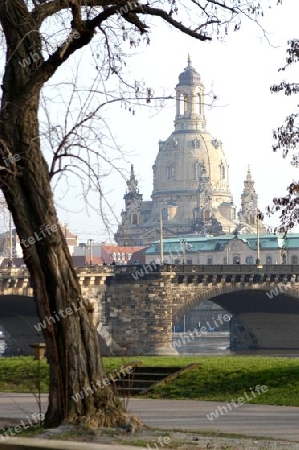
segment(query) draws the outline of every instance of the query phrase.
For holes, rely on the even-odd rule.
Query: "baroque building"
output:
[[[189,236],[185,246],[180,238],[168,238],[163,240],[163,257],[165,263],[170,264],[216,265],[237,264],[247,264],[249,265],[256,264],[258,259],[261,265],[288,264],[298,265],[299,261],[299,234],[292,234],[286,237],[281,235],[269,234],[263,232],[259,237],[259,252],[258,248],[257,234],[240,234],[215,236],[211,237],[197,236]],[[160,263],[160,241],[158,240],[145,250],[145,258],[146,270],[153,271],[155,265]]]
[[[153,189],[151,201],[143,201],[143,197],[138,188],[138,184],[132,164],[130,178],[127,182],[127,191],[124,196],[125,208],[121,214],[121,222],[115,235],[116,242],[120,245],[146,245],[159,238],[162,225],[164,237],[182,237],[194,234],[205,236],[215,236],[232,233],[237,229],[248,233],[256,231],[257,196],[249,170],[241,199],[242,208],[237,218],[236,210],[229,184],[229,167],[222,146],[222,142],[211,135],[207,129],[204,110],[205,100],[204,86],[199,75],[193,67],[189,56],[188,65],[179,76],[179,81],[176,87],[176,110],[173,133],[164,141],[159,140],[159,149],[153,167]]]

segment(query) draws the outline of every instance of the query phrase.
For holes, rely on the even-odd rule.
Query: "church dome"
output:
[[[176,87],[176,107],[175,130],[166,141],[159,141],[159,151],[154,166],[154,189],[152,197],[163,195],[170,191],[174,194],[193,192],[198,193],[204,180],[208,179],[209,189],[213,194],[217,194],[218,204],[225,202],[232,202],[229,186],[228,175],[228,167],[222,147],[222,143],[216,139],[207,131],[204,113],[204,87],[201,81],[200,76],[192,66],[190,56],[188,56],[188,64],[184,71],[179,77],[179,82]]]
[[[193,192],[198,191],[203,178],[208,178],[211,190],[215,193],[219,194],[223,201],[231,201],[228,178],[228,167],[222,147],[222,143],[212,137],[207,131],[191,130],[187,132],[174,132],[165,142],[161,141],[159,144],[160,148],[154,166],[154,190],[153,195],[162,195],[170,191],[174,194]]]

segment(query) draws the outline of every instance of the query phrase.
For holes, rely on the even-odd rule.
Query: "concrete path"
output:
[[[152,427],[168,429],[209,430],[238,433],[250,436],[259,436],[290,440],[299,441],[299,407],[290,407],[246,404],[235,407],[231,406],[231,411],[226,403],[185,400],[166,400],[136,399],[129,400],[129,410],[140,418],[148,425]],[[15,422],[28,418],[34,412],[38,412],[37,402],[32,394],[14,394],[0,393],[0,428],[9,419]],[[219,417],[209,421],[206,415],[217,410]],[[47,396],[43,394],[42,399],[44,409],[46,408]]]
[[[277,406],[244,404],[235,408],[231,406],[232,410],[230,411],[227,403],[185,400],[171,400],[131,399],[129,405],[129,409],[143,420],[148,426],[171,429],[179,428],[191,430],[212,430],[216,431],[238,433],[250,436],[258,436],[299,441],[299,408],[295,407],[287,407]],[[219,417],[209,421],[206,415],[217,410]],[[218,406],[221,408],[222,414],[219,411]]]

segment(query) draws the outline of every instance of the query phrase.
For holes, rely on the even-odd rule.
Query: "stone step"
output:
[[[140,388],[142,389],[147,388],[160,381],[166,378],[167,377],[162,377],[164,378],[154,379],[141,379],[143,380],[133,378],[130,380],[120,380],[117,384],[118,389],[123,388],[131,387],[133,386],[136,388]]]
[[[116,380],[114,384],[115,388],[119,395],[126,397],[134,396],[143,391],[149,389],[153,385],[181,370],[181,367],[149,367],[139,366],[134,368],[133,372],[120,380]]]
[[[179,368],[174,372],[166,373],[160,373],[162,374],[147,372],[149,373],[141,373],[137,372],[129,374],[122,378],[119,382],[123,380],[130,380],[134,378],[136,381],[136,379],[141,380],[146,380],[150,379],[154,381],[164,378],[176,372]]]
[[[174,366],[165,367],[161,366],[153,367],[142,366],[138,366],[135,370],[136,372],[141,373],[163,373],[161,374],[167,373],[167,374],[176,372],[177,371],[181,368],[180,367]]]

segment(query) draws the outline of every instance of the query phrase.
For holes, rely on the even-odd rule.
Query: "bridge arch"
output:
[[[25,295],[29,293],[25,290],[23,294],[16,292],[16,289],[10,289],[4,295],[0,291],[0,324],[3,331],[3,335],[5,346],[5,356],[12,356],[33,354],[29,344],[43,342],[43,338],[42,333],[37,331],[34,326],[39,322],[36,312],[36,304],[34,298],[31,296]]]
[[[266,299],[272,300],[279,296],[283,295],[299,299],[299,283],[294,284],[294,285],[278,283],[268,283],[263,285],[256,284],[249,286],[229,284],[225,284],[202,288],[201,286],[191,290],[188,286],[184,285],[179,288],[180,294],[180,302],[175,302],[173,305],[173,320],[176,320],[180,317],[187,314],[192,309],[200,303],[208,300],[220,304],[215,299],[226,294],[235,293],[239,293],[241,294],[248,291],[252,293],[257,292],[263,292]]]
[[[45,341],[42,334],[42,326],[39,327],[40,321],[37,315],[36,304],[33,294],[33,290],[30,283],[30,277],[27,269],[17,269],[13,268],[6,270],[0,270],[0,326],[3,333],[5,344],[5,356],[33,354],[33,351],[29,345]],[[78,278],[81,285],[82,294],[89,305],[89,310],[92,315],[94,324],[97,324],[99,318],[100,304],[106,290],[106,278],[114,275],[114,269],[109,267],[100,268],[88,268],[78,269]],[[3,347],[3,338],[2,341],[0,349]]]
[[[223,315],[211,324],[218,326],[230,320],[230,339],[232,348],[243,349],[273,348],[278,349],[299,349],[299,336],[294,332],[298,326],[299,307],[298,283],[294,284],[268,283],[263,285],[255,284],[251,286],[231,285],[218,285],[207,288],[205,291],[195,292],[191,296],[186,289],[185,301],[173,308],[173,319],[177,320],[199,304],[207,300],[211,301],[230,313],[233,318]],[[201,322],[201,327],[206,325]],[[185,296],[181,293],[181,298]]]

